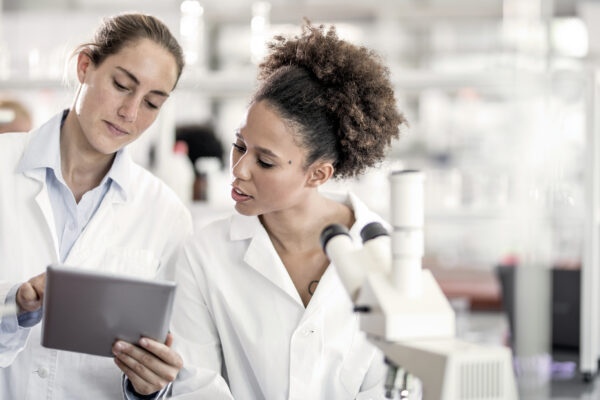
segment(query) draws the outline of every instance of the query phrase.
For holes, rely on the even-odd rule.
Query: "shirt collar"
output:
[[[23,173],[32,172],[38,170],[48,168],[52,169],[58,179],[64,183],[61,171],[60,144],[60,131],[61,123],[68,110],[66,110],[57,114],[39,128],[30,133],[31,137],[16,171]],[[127,200],[127,198],[131,191],[130,169],[131,159],[127,150],[123,148],[116,153],[112,166],[99,185],[102,185],[111,181],[115,182],[118,191],[123,201]]]
[[[60,126],[63,112],[57,114],[39,128],[30,133],[30,139],[17,168],[17,171],[22,173],[44,168],[54,168],[60,156],[59,149],[59,140]]]
[[[116,185],[123,201],[126,201],[131,194],[131,182],[130,175],[131,159],[128,151],[126,148],[122,148],[117,152],[112,165],[109,171],[102,181],[104,183],[107,179],[111,179]]]

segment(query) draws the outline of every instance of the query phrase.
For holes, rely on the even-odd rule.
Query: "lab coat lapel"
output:
[[[303,316],[302,320],[309,318],[313,318],[316,313],[322,308],[322,305],[327,303],[327,300],[336,290],[339,291],[339,278],[336,277],[334,266],[330,263],[322,276],[314,294],[307,305],[306,310]]]
[[[250,239],[248,247],[244,255],[244,261],[266,279],[276,286],[289,296],[292,300],[303,306],[301,299],[287,271],[275,249],[267,233],[257,217],[248,217],[237,215],[232,216],[231,237],[233,240],[240,239]]]
[[[37,181],[40,187],[39,191],[35,197],[35,201],[43,215],[47,226],[49,235],[51,236],[54,247],[56,258],[58,259],[59,255],[58,240],[56,233],[55,223],[52,209],[49,198],[47,186],[45,180],[46,171],[42,169],[33,170],[24,172],[24,175],[33,180]]]

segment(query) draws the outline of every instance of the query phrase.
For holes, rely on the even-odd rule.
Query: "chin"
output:
[[[120,147],[113,146],[109,147],[106,146],[102,147],[97,147],[96,150],[99,153],[106,155],[106,156],[114,154],[121,149],[120,148]]]
[[[118,141],[109,140],[105,140],[107,141],[102,141],[98,143],[94,146],[97,152],[107,155],[110,155],[115,153],[124,147],[125,147],[126,143],[125,144],[117,142]]]
[[[255,210],[244,207],[244,204],[235,204],[235,208],[238,213],[245,216],[256,216],[261,214]]]

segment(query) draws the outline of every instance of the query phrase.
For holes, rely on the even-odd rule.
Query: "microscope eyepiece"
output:
[[[389,236],[389,234],[382,224],[378,222],[371,222],[363,227],[360,233],[363,243],[380,236]]]
[[[325,251],[327,244],[329,240],[338,235],[344,234],[350,237],[349,231],[344,225],[338,224],[330,224],[321,231],[320,238],[320,243],[324,251]]]

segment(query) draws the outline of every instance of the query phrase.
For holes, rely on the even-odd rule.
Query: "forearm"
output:
[[[0,321],[0,367],[7,367],[13,362],[19,352],[25,347],[30,331],[29,327],[33,326],[41,320],[42,314],[40,310],[37,314],[33,313],[26,313],[19,317],[14,313],[4,315]],[[16,306],[16,293],[20,285],[17,284],[12,286],[4,296],[2,304],[7,305]]]

